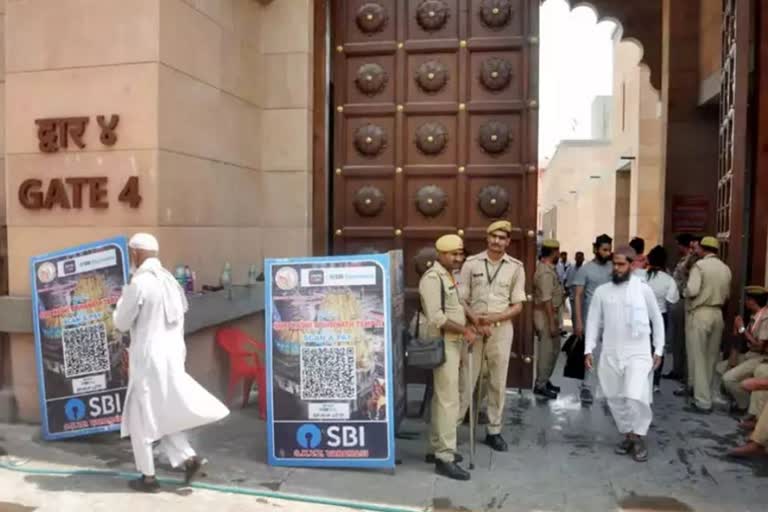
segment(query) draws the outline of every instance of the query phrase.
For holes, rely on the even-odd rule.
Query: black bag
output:
[[[575,335],[571,335],[564,345],[563,350],[567,355],[566,364],[564,368],[564,377],[573,379],[584,380],[585,376],[585,342],[584,337],[579,337]]]
[[[419,335],[419,327],[422,310],[420,301],[416,319],[416,325],[415,332],[413,336],[406,330],[406,345],[405,349],[406,363],[409,367],[431,370],[442,366],[445,362],[445,343],[442,336],[429,339],[422,339]],[[442,278],[440,283],[441,295],[441,309],[445,312],[445,293]]]

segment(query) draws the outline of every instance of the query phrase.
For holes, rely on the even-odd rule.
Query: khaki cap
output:
[[[505,220],[500,220],[492,223],[487,229],[487,233],[490,234],[496,231],[503,231],[507,233],[507,234],[511,234],[512,230],[512,226],[510,222]]]
[[[712,249],[719,250],[719,242],[715,237],[709,236],[702,238],[700,244],[702,247],[706,247]]]
[[[438,252],[453,252],[464,248],[463,239],[457,235],[453,234],[450,234],[439,237],[435,243],[435,247]]]
[[[560,242],[554,239],[547,239],[542,242],[542,247],[552,249],[556,249],[560,248]]]

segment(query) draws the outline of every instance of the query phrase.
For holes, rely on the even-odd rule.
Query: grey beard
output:
[[[623,275],[620,275],[614,272],[613,274],[612,272],[612,280],[614,284],[620,284],[626,282],[630,279],[631,273],[629,272]]]

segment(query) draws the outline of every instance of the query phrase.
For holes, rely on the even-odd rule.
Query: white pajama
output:
[[[597,377],[618,429],[623,434],[646,435],[652,420],[652,397],[653,357],[651,350],[651,335],[653,339],[653,352],[659,356],[663,355],[665,335],[663,318],[653,291],[646,283],[639,283],[641,294],[628,293],[628,283],[619,284],[607,283],[597,289],[591,303],[586,328],[585,353],[593,355],[593,360],[597,365]],[[639,314],[638,305],[640,301],[645,302],[644,307],[647,311],[649,324],[646,329],[650,333],[638,332],[630,324],[631,314]],[[602,341],[602,349],[598,360],[596,348]]]
[[[616,355],[604,354],[598,369],[598,374],[602,389],[612,390],[611,395],[606,394],[607,401],[617,426],[620,433],[625,434],[631,433],[641,436],[646,435],[652,420],[651,399],[651,384],[648,377],[652,375],[653,361],[650,353],[619,359]]]
[[[133,410],[128,420],[131,433],[131,443],[137,470],[147,476],[155,476],[155,469],[153,447],[153,440],[140,433],[146,431],[144,424],[144,418],[141,412],[141,404],[134,402],[129,405]],[[183,432],[177,432],[160,437],[159,451],[167,456],[171,464],[175,468],[180,466],[197,453],[190,445],[187,434]]]

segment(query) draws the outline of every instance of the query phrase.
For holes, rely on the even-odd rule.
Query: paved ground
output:
[[[696,417],[680,411],[681,401],[672,395],[673,384],[667,381],[655,405],[656,418],[649,437],[650,461],[642,465],[612,453],[617,437],[607,408],[598,401],[592,408],[582,408],[576,399],[575,386],[571,382],[559,400],[547,404],[536,401],[531,395],[509,392],[505,435],[511,446],[510,454],[497,454],[480,445],[477,468],[470,483],[458,483],[434,475],[431,467],[423,463],[424,439],[397,441],[403,463],[395,473],[335,470],[269,468],[265,463],[264,428],[252,407],[234,414],[222,425],[195,433],[195,441],[210,461],[204,482],[253,489],[413,507],[420,510],[453,511],[605,511],[616,510],[765,512],[768,501],[768,461],[738,464],[723,457],[728,448],[742,441],[734,420],[723,414]],[[44,443],[33,426],[1,426],[0,447],[14,456],[32,459],[24,467],[59,465],[133,471],[130,446],[111,435],[86,440]],[[67,510],[63,505],[87,498],[91,510],[123,511],[112,506],[125,489],[125,481],[98,477],[58,477],[19,475],[0,470],[0,500],[50,510]],[[324,510],[317,507],[194,491],[191,498],[178,489],[156,500],[183,504],[185,510],[208,510],[215,501],[218,511],[249,504],[247,510],[271,510],[277,505],[289,510]],[[408,420],[403,430],[420,433],[426,428],[420,421]],[[468,433],[463,428],[461,449],[466,453]],[[420,390],[413,389],[412,399]],[[18,508],[7,511],[24,512]]]

